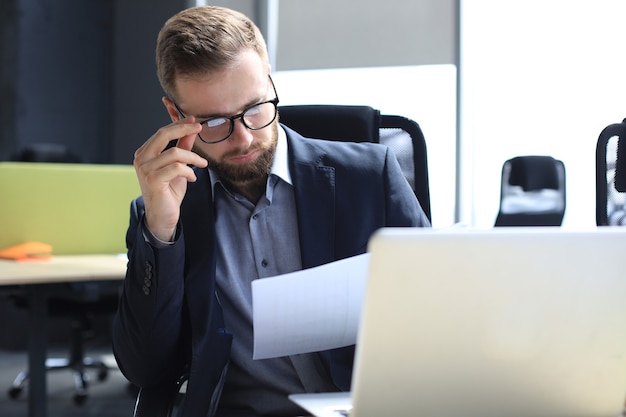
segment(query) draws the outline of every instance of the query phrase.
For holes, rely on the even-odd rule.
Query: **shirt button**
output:
[[[264,259],[261,262],[262,267],[267,267],[268,265],[268,261]]]
[[[254,214],[252,217],[253,220],[256,220],[258,218],[258,214]]]

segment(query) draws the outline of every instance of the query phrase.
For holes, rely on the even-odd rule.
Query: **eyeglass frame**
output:
[[[225,141],[231,136],[234,131],[234,124],[236,119],[241,119],[243,125],[248,129],[254,131],[261,130],[272,124],[276,119],[278,115],[278,106],[279,100],[273,80],[269,74],[267,74],[274,91],[275,97],[274,99],[261,102],[248,107],[241,113],[231,116],[218,116],[209,118],[198,122],[199,124],[203,125],[209,121],[221,118],[229,120],[230,124],[228,134],[222,139],[215,141],[207,141],[198,133],[197,135],[201,141],[207,144],[216,144]],[[245,113],[255,107],[270,103],[274,104],[274,117],[265,125],[258,128],[251,128],[246,122],[244,118]],[[176,102],[171,98],[170,98],[179,114],[183,119],[187,118]]]

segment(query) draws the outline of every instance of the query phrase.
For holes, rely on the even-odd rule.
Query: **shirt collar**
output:
[[[287,143],[286,134],[283,128],[279,124],[278,131],[278,138],[275,155],[271,170],[271,174],[275,175],[287,183],[292,185],[292,181],[288,163],[288,147]]]
[[[288,148],[286,134],[282,126],[278,125],[278,136],[275,154],[271,169],[269,174],[279,178],[292,186],[292,181],[288,163]],[[218,175],[213,170],[208,169],[211,182],[211,188],[213,192],[215,185],[220,182]]]

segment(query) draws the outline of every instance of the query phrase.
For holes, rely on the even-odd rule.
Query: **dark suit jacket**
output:
[[[188,365],[189,378],[183,415],[206,416],[213,413],[218,402],[230,352],[231,336],[224,330],[222,312],[215,296],[214,217],[210,180],[206,169],[196,170],[198,181],[189,184],[181,210],[181,233],[174,245],[157,249],[145,242],[141,225],[144,209],[141,197],[133,202],[127,240],[129,260],[128,271],[118,313],[114,319],[113,336],[114,351],[122,373],[137,386],[149,387],[174,378]],[[384,226],[429,226],[428,220],[421,209],[393,154],[383,145],[330,142],[304,138],[286,127],[289,161],[295,195],[303,268],[308,268],[364,253],[371,233]],[[353,347],[320,352],[320,356],[339,390],[349,390],[353,356]]]

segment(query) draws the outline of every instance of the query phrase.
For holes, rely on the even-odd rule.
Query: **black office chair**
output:
[[[42,162],[47,163],[51,162],[64,163],[78,163],[82,162],[80,157],[63,145],[50,143],[37,143],[24,147],[11,157],[11,161],[22,162]]]
[[[550,156],[520,156],[507,160],[503,165],[502,172],[500,206],[495,223],[495,227],[510,226],[561,226],[564,215],[566,202],[565,181],[565,167],[563,162]]]
[[[626,225],[626,118],[620,123],[616,123],[606,126],[601,132],[598,139],[596,149],[596,222],[597,226],[617,225],[621,226]]]
[[[427,217],[431,221],[431,212],[426,142],[422,130],[417,122],[402,116],[381,114],[379,110],[366,106],[342,105],[295,105],[293,106],[279,106],[279,121],[304,136],[332,140],[381,143],[390,147],[394,152],[399,162],[404,174],[415,193]]]
[[[68,356],[64,357],[50,357],[46,359],[46,371],[53,371],[66,369],[72,371],[75,387],[73,400],[77,405],[81,405],[88,399],[88,386],[91,379],[86,370],[93,369],[96,373],[96,380],[102,382],[108,378],[110,368],[103,359],[86,355],[85,341],[96,335],[95,317],[102,315],[113,315],[119,299],[118,291],[119,287],[114,282],[106,283],[93,282],[91,283],[75,283],[67,284],[62,293],[49,298],[48,313],[50,317],[64,318],[69,319],[71,328],[71,337]],[[15,399],[19,397],[29,379],[29,370],[23,370],[17,375],[8,391],[9,398]],[[28,303],[25,297],[17,295],[10,296],[18,308],[28,308]]]
[[[333,140],[382,143],[393,149],[407,180],[412,187],[427,217],[431,220],[431,212],[426,143],[420,127],[415,121],[401,116],[391,115],[381,115],[380,111],[368,106],[336,105],[299,105],[297,106],[279,106],[279,121],[304,136],[308,137]],[[134,412],[134,417],[171,417],[181,405],[184,398],[187,376],[182,374],[179,379],[156,387],[140,388]]]
[[[88,384],[90,379],[87,370],[95,369],[97,381],[103,381],[107,379],[110,367],[100,358],[87,356],[85,352],[85,341],[96,334],[94,323],[97,316],[112,316],[117,308],[121,283],[115,282],[91,282],[89,283],[67,283],[59,293],[49,298],[48,313],[51,317],[60,317],[70,320],[71,330],[70,350],[67,357],[46,359],[46,371],[67,369],[72,371],[75,387],[73,399],[77,405],[83,404],[88,397]],[[43,162],[76,163],[81,162],[79,157],[62,145],[43,143],[39,143],[26,147],[11,157],[13,161],[26,162]],[[8,391],[9,398],[16,399],[20,396],[29,378],[29,370],[24,370],[17,375]],[[28,308],[28,299],[20,295],[10,295],[11,300],[19,308]]]

